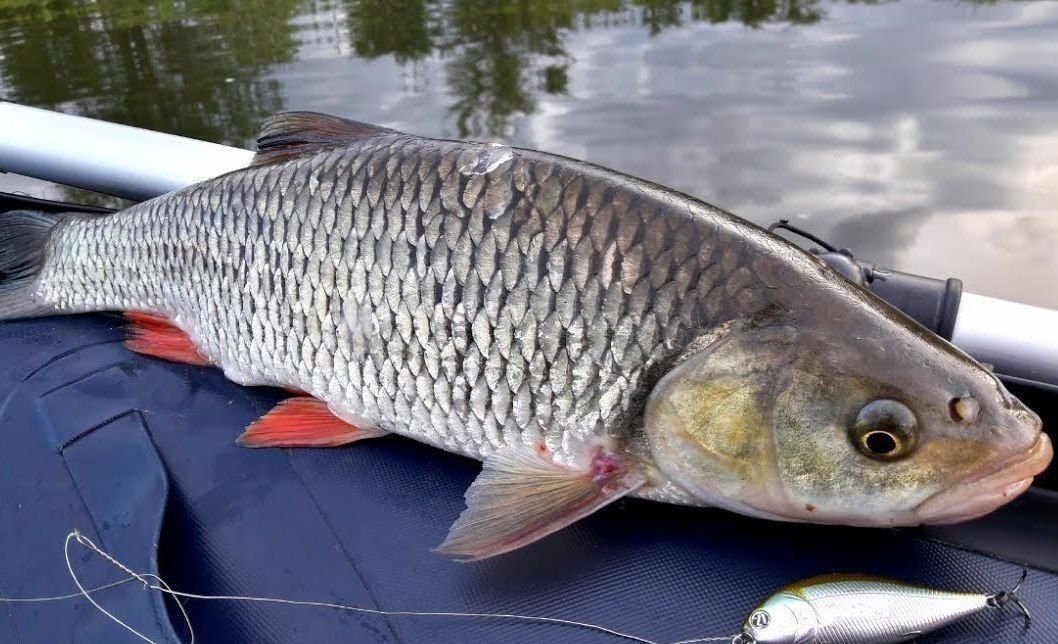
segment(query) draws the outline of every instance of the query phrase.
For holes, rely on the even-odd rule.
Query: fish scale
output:
[[[487,153],[495,147],[393,136],[233,173],[134,207],[110,218],[64,224],[52,241],[53,262],[38,283],[43,299],[67,310],[143,309],[170,317],[187,330],[202,352],[240,383],[281,385],[301,389],[326,400],[339,414],[480,459],[512,441],[530,445],[542,439],[561,456],[586,437],[626,433],[632,405],[642,399],[645,369],[674,355],[702,323],[705,303],[728,273],[697,242],[710,234],[709,211],[673,219],[663,196],[644,191],[617,199],[607,187],[587,185],[582,168],[536,153],[514,151],[512,160],[488,172],[461,172],[460,163]],[[752,281],[752,273],[742,267],[738,284]]]

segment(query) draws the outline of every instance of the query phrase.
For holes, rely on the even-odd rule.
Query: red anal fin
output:
[[[330,447],[343,445],[367,438],[382,436],[388,433],[382,430],[362,429],[348,423],[334,415],[323,401],[309,396],[299,396],[284,400],[262,417],[249,426],[237,440],[237,444],[248,447]]]
[[[146,313],[127,311],[124,315],[128,323],[128,336],[125,346],[134,352],[176,362],[203,366],[211,364],[197,349],[188,335],[168,320],[162,317]]]

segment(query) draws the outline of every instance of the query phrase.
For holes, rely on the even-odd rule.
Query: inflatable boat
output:
[[[398,437],[336,449],[246,450],[235,445],[238,434],[285,394],[274,390],[235,386],[217,370],[153,360],[127,351],[121,317],[97,314],[0,323],[0,598],[76,595],[62,548],[67,534],[76,529],[131,569],[160,575],[173,589],[206,595],[259,596],[344,604],[378,610],[521,614],[592,623],[658,643],[733,635],[758,602],[792,579],[833,572],[863,572],[946,589],[1003,590],[1029,569],[1020,594],[1035,616],[1029,624],[1015,614],[991,610],[921,639],[922,644],[968,642],[1053,644],[1058,641],[1058,480],[1052,468],[1021,498],[987,517],[961,525],[901,530],[861,529],[765,522],[724,512],[624,500],[530,547],[487,561],[465,565],[431,553],[463,506],[463,493],[481,465]],[[251,152],[0,102],[0,169],[134,199],[145,199],[248,163]],[[958,280],[937,280],[881,269],[816,239],[821,254],[832,267],[900,307],[924,325],[997,369],[1012,391],[1043,418],[1045,430],[1058,427],[1058,312],[963,293]],[[196,642],[618,642],[619,636],[573,625],[464,617],[383,615],[242,600],[186,600]],[[1,602],[0,642],[127,642],[142,641],[81,597],[43,602]],[[92,594],[97,603],[153,642],[188,642],[191,636],[174,601],[129,582]],[[121,579],[113,564],[73,544],[70,563],[87,589]],[[99,212],[104,209],[2,194],[0,214],[15,209]]]

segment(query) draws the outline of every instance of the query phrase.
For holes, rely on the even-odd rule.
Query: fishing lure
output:
[[[1031,615],[1017,594],[1027,575],[1027,569],[1013,589],[993,594],[945,591],[910,585],[894,580],[857,575],[828,575],[811,578],[785,586],[762,603],[745,621],[741,634],[735,636],[732,644],[887,644],[908,641],[990,607],[1000,608],[1013,603],[1029,622]]]
[[[722,642],[730,644],[883,644],[907,641],[989,607],[1001,608],[1009,604],[1017,606],[1028,622],[1032,616],[1016,594],[1028,575],[1026,570],[1012,590],[990,595],[941,591],[873,577],[844,575],[829,575],[811,578],[784,587],[751,613],[740,632],[734,635],[682,639],[671,644],[701,644]],[[181,599],[237,601],[320,608],[393,617],[420,617],[511,620],[587,628],[619,639],[645,644],[665,643],[591,623],[561,618],[533,615],[439,611],[386,610],[325,602],[258,596],[208,595],[173,590],[163,579],[152,573],[137,573],[75,529],[66,536],[63,550],[67,571],[79,592],[45,597],[0,597],[0,604],[49,602],[83,598],[113,622],[148,644],[157,643],[100,605],[94,595],[100,591],[134,581],[142,582],[144,588],[171,596],[182,614],[191,644],[195,643],[195,630]],[[83,585],[73,565],[70,548],[74,542],[101,557],[127,577],[91,589]]]

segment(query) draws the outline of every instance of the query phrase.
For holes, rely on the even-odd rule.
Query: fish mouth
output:
[[[953,488],[936,493],[915,508],[914,513],[921,523],[937,525],[956,523],[976,518],[989,513],[1012,500],[1030,487],[1034,477],[1046,469],[1053,456],[1052,443],[1047,435],[1041,432],[1031,447],[1003,460],[988,464]]]

